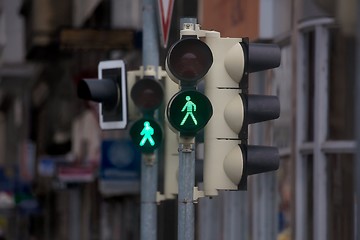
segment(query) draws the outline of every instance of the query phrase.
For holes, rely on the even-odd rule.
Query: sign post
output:
[[[185,138],[181,137],[179,145],[179,164],[178,203],[178,240],[193,240],[195,235],[194,234],[194,199],[193,192],[195,181],[195,154],[194,145],[195,147],[194,137],[189,138]]]
[[[141,205],[140,228],[140,240],[157,240],[157,209],[156,198],[157,186],[158,164],[156,160],[155,154],[142,154],[141,169]],[[143,65],[145,69],[148,66],[153,66],[156,70],[159,64],[158,33],[156,22],[156,17],[155,0],[143,0],[143,37],[142,41],[143,51]],[[148,143],[147,141],[144,145]]]

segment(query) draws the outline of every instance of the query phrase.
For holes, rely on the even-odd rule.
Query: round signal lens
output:
[[[162,103],[164,94],[163,89],[159,82],[153,79],[147,78],[149,79],[145,78],[136,82],[131,90],[131,97],[137,107],[141,109],[143,111],[152,111],[159,107]]]
[[[168,68],[174,76],[182,82],[195,83],[199,80],[204,77],[210,68],[213,62],[213,58],[212,53],[210,49],[207,44],[203,42],[196,38],[184,38],[175,43],[170,49],[167,58],[167,64]]]

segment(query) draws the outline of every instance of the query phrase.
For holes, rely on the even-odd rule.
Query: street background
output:
[[[83,78],[97,78],[98,61],[117,59],[125,60],[127,70],[137,70],[142,62],[142,14],[142,2],[138,0],[0,0],[0,234],[8,239],[69,240],[140,240],[140,155],[131,142],[128,130],[100,131],[97,104],[79,99],[76,94],[77,83]],[[359,80],[359,73],[356,67],[359,63],[357,29],[360,25],[357,0],[175,0],[168,43],[165,49],[159,38],[159,63],[163,68],[168,47],[179,39],[180,17],[196,17],[202,29],[219,31],[222,37],[249,37],[251,42],[277,43],[281,48],[281,64],[279,68],[252,74],[249,81],[251,93],[278,95],[282,109],[279,119],[250,127],[249,143],[277,146],[280,152],[280,167],[278,171],[249,177],[248,191],[223,191],[218,197],[201,199],[196,206],[195,239],[204,240],[234,239],[265,240],[273,239],[320,240],[346,240],[359,239],[359,191],[360,183],[357,170],[356,143],[357,103],[356,84]],[[177,200],[165,200],[157,206],[157,239],[177,239]],[[201,133],[197,136],[196,157],[196,172],[201,173],[203,157],[203,137]],[[163,191],[163,147],[159,148],[158,190]],[[196,185],[202,186],[202,175],[197,174]]]

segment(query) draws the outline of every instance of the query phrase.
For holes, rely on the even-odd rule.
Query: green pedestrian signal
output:
[[[197,125],[197,121],[193,113],[193,111],[196,111],[196,104],[195,104],[190,100],[191,98],[190,96],[186,96],[186,103],[181,111],[184,112],[186,109],[186,114],[182,121],[181,121],[180,125],[184,125],[185,122],[190,115],[194,124]]]
[[[145,121],[144,123],[144,127],[140,134],[140,135],[144,136],[143,137],[139,144],[140,146],[144,146],[147,140],[149,142],[151,146],[154,146],[155,144],[154,139],[153,141],[152,135],[154,134],[154,130],[150,125],[149,121]]]
[[[132,126],[130,130],[130,135],[133,141],[137,147],[139,147],[141,152],[146,153],[150,153],[154,152],[155,149],[158,148],[161,143],[162,139],[162,130],[160,126],[155,120],[148,118],[142,118],[135,122]]]
[[[155,78],[156,70],[154,66],[140,67],[140,71],[136,71],[134,78],[135,82],[131,89],[130,95],[134,105],[141,111],[143,117],[134,122],[129,132],[133,142],[140,150],[143,153],[150,154],[154,152],[154,150],[158,148],[162,141],[163,133],[159,123],[154,118],[154,113],[160,106],[163,102],[164,92],[161,83]]]
[[[167,107],[167,117],[169,122],[173,128],[180,132],[181,135],[188,136],[195,136],[197,132],[204,128],[207,123],[211,117],[213,113],[212,105],[208,98],[203,94],[195,90],[185,90],[179,92],[173,96],[169,103]]]

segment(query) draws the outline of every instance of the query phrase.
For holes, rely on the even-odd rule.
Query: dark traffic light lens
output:
[[[172,97],[168,104],[166,113],[169,123],[184,136],[195,136],[197,132],[204,128],[207,123],[210,119],[213,113],[212,105],[208,98],[205,95],[198,91],[192,90],[185,90],[177,93]]]
[[[212,53],[209,47],[203,42],[196,38],[186,38],[180,40],[173,45],[169,51],[167,58],[167,65],[172,74],[181,81],[193,83],[204,77],[212,65],[213,59]]]
[[[131,97],[137,107],[138,107],[143,111],[152,111],[159,107],[161,104],[163,100],[164,92],[163,94],[163,89],[159,82],[153,79],[149,79],[145,78],[136,82],[132,89],[131,90]]]

